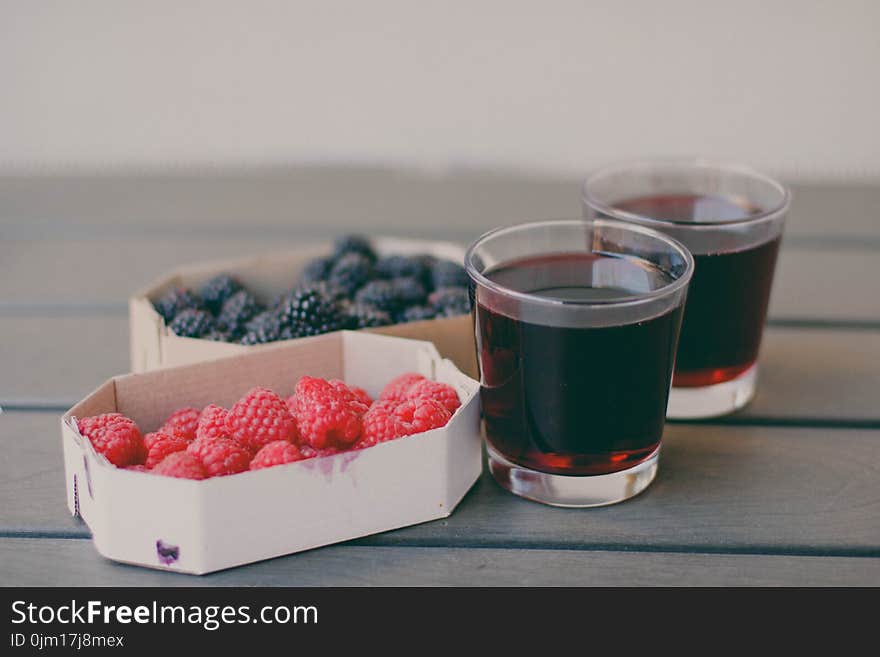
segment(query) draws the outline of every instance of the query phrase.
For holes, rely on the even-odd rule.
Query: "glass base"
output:
[[[513,494],[538,502],[554,506],[576,508],[604,506],[624,501],[637,495],[647,488],[656,476],[660,447],[641,463],[628,469],[609,474],[585,476],[571,476],[543,473],[512,463],[487,445],[489,469],[498,484]]]
[[[699,387],[671,387],[667,411],[667,419],[698,419],[722,416],[733,412],[743,407],[751,401],[756,390],[758,367],[757,363],[732,380],[712,385]]]

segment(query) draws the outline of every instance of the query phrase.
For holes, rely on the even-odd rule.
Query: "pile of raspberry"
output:
[[[339,380],[304,376],[297,384],[293,395],[285,400],[267,388],[254,388],[228,409],[212,404],[202,409],[187,407],[173,412],[157,430],[143,435],[135,422],[121,413],[111,413],[79,419],[78,426],[81,435],[90,440],[95,450],[117,467],[159,475],[198,480],[228,475],[366,448],[388,441],[445,426],[461,403],[455,389],[447,384],[433,381],[414,373],[408,373],[391,380],[375,401],[362,389]]]
[[[274,299],[259,298],[233,277],[225,273],[217,275],[196,291],[180,286],[167,290],[153,305],[176,336],[253,345],[321,334],[342,329],[359,329],[463,315],[470,312],[471,304],[468,288],[468,277],[461,264],[427,255],[378,255],[369,240],[362,236],[346,235],[336,240],[331,254],[307,262],[294,288]]]

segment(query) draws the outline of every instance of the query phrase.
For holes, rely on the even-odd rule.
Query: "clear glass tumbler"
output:
[[[472,243],[465,257],[474,303],[474,325],[490,471],[501,486],[518,495],[551,505],[577,507],[598,506],[626,500],[644,490],[655,476],[684,301],[694,262],[686,248],[659,232],[618,221],[565,219],[535,222],[493,230]]]
[[[758,370],[757,361],[784,223],[790,204],[790,191],[783,185],[744,166],[701,160],[657,160],[624,163],[605,167],[589,177],[583,185],[584,217],[607,217],[659,230],[684,244],[695,257],[695,272],[690,287],[677,356],[668,412],[669,418],[704,418],[728,414],[746,405],[755,394]]]

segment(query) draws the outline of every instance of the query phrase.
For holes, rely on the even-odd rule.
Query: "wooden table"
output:
[[[503,491],[484,475],[451,518],[198,578],[121,565],[100,558],[91,544],[87,527],[66,512],[58,422],[61,413],[107,377],[128,370],[126,296],[172,266],[190,261],[252,253],[327,237],[348,230],[468,241],[491,226],[544,217],[579,215],[578,181],[473,172],[419,173],[342,169],[293,169],[198,177],[63,178],[0,179],[0,446],[0,583],[12,585],[880,585],[880,186],[798,186],[780,261],[763,349],[760,392],[749,408],[727,419],[667,426],[659,476],[649,491],[625,504],[594,510],[560,510],[521,500]]]

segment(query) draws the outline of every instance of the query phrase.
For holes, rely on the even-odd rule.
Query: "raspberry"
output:
[[[198,458],[209,476],[221,476],[235,474],[247,470],[251,460],[251,453],[232,439],[207,437],[194,440],[187,448],[187,452]]]
[[[398,400],[378,399],[369,409],[363,417],[363,428],[361,437],[352,449],[363,449],[398,437],[402,434],[394,416],[394,410],[398,404]]]
[[[154,306],[158,313],[162,316],[166,323],[170,323],[181,311],[188,309],[201,309],[204,307],[201,299],[188,289],[183,287],[174,287],[157,300]]]
[[[169,326],[170,330],[177,336],[184,337],[198,338],[214,330],[215,326],[214,319],[210,313],[206,311],[194,309],[187,309],[179,312],[171,322]]]
[[[191,407],[185,407],[174,411],[165,421],[159,431],[163,431],[167,433],[174,432],[180,437],[188,441],[194,440],[196,436],[196,430],[200,414],[198,409]]]
[[[203,302],[209,311],[216,315],[218,314],[226,301],[235,294],[243,289],[241,284],[237,280],[223,273],[212,278],[202,287],[200,291]]]
[[[461,402],[455,389],[450,385],[440,382],[431,381],[426,379],[415,383],[406,391],[406,399],[432,399],[442,405],[451,413],[461,406]]]
[[[101,454],[115,466],[120,467],[142,463],[146,456],[142,436],[134,421],[119,413],[110,413],[97,416],[83,418],[78,421],[79,432],[90,441],[96,451]]]
[[[170,454],[181,451],[186,450],[190,442],[174,434],[160,431],[151,435],[154,437],[149,448],[145,464],[148,469],[152,469],[161,462]]]
[[[148,452],[156,440],[164,437],[168,435],[161,431],[157,431],[155,432],[151,432],[143,435],[143,443],[145,451]]]
[[[407,435],[423,432],[445,426],[451,417],[451,413],[439,402],[432,399],[417,398],[404,401],[394,409],[394,413],[405,430]]]
[[[250,470],[256,470],[306,459],[307,458],[297,446],[292,443],[285,441],[274,441],[263,446],[256,454],[251,461],[249,467]]]
[[[368,407],[361,401],[341,382],[332,383],[323,379],[305,376],[298,382],[293,396],[289,398],[288,403],[295,417],[302,442],[318,449],[329,447],[345,447],[355,442],[361,434],[362,418]]]
[[[202,411],[198,419],[195,435],[195,439],[200,439],[209,438],[213,439],[222,438],[229,438],[231,434],[227,422],[228,412],[225,408],[212,404],[208,404]]]
[[[373,400],[364,389],[356,386],[349,386],[339,379],[331,379],[329,382],[331,386],[341,393],[349,396],[354,400],[363,403],[367,408],[372,404]]]
[[[299,449],[305,459],[318,458],[335,455],[336,454],[341,453],[341,450],[331,447],[320,449],[316,449],[308,445],[298,445]]]
[[[379,396],[378,400],[392,400],[401,401],[406,398],[408,390],[416,383],[426,379],[424,376],[416,373],[405,373],[393,379],[384,387]]]
[[[267,443],[277,440],[295,441],[297,437],[297,422],[291,414],[285,401],[273,392],[265,388],[253,388],[228,411],[227,424],[232,438],[251,452],[254,453]]]
[[[193,455],[185,451],[171,453],[155,467],[150,471],[154,474],[178,478],[191,479],[198,480],[205,479],[208,475],[199,459]]]
[[[354,448],[364,448],[383,442],[445,426],[451,416],[450,412],[438,402],[432,399],[418,398],[398,402],[393,400],[381,400],[376,402],[363,417],[363,436]]]

